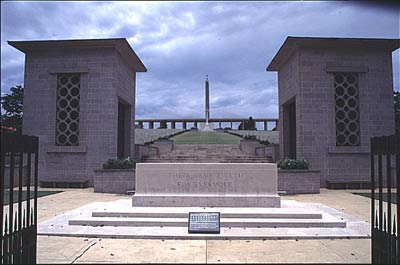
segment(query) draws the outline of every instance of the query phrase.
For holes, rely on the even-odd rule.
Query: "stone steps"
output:
[[[307,212],[301,210],[281,208],[233,208],[223,207],[225,208],[216,207],[214,208],[208,208],[208,211],[219,211],[221,218],[277,218],[284,219],[288,218],[305,219],[322,219],[322,214],[319,212],[315,212],[311,211]],[[204,211],[204,208],[186,207],[133,207],[128,209],[96,210],[92,212],[92,217],[130,217],[135,218],[139,217],[160,218],[166,217],[167,218],[187,218],[190,211]]]
[[[220,223],[221,227],[230,228],[308,228],[314,227],[327,228],[342,228],[346,227],[346,223],[342,220],[333,217],[328,214],[324,214],[314,211],[304,211],[303,209],[273,208],[240,208],[218,207],[212,208],[190,207],[142,207],[120,208],[110,209],[96,210],[92,211],[91,216],[78,216],[69,220],[69,225],[74,226],[79,226],[108,227],[112,226],[119,227],[187,227],[189,212],[220,212]]]
[[[259,157],[255,155],[247,154],[244,153],[240,150],[239,145],[211,145],[174,145],[172,152],[164,154],[158,155],[151,155],[144,160],[144,162],[157,162],[172,163],[176,162],[191,163],[203,163],[207,162],[226,163],[259,163],[272,162],[272,156],[263,157]]]
[[[338,227],[342,228],[346,226],[345,222],[338,220],[307,219],[283,219],[271,218],[273,219],[265,218],[221,218],[220,223],[221,227],[244,227],[249,228],[253,227],[262,228],[293,228],[322,227],[326,228],[330,227]],[[120,226],[137,227],[151,227],[155,226],[164,227],[188,227],[188,218],[158,218],[140,217],[136,218],[126,217],[123,218],[119,217],[95,217],[85,218],[77,217],[79,218],[69,220],[69,225],[98,226],[115,226],[122,227]]]
[[[283,199],[281,208],[245,207],[132,207],[131,198],[109,202],[96,202],[48,219],[39,223],[38,228],[38,235],[67,236],[95,237],[100,238],[157,239],[170,239],[243,240],[293,239],[329,239],[370,238],[370,224],[320,204],[309,204]],[[187,221],[189,212],[220,212],[222,224],[220,234],[199,234],[188,233]],[[119,226],[124,221],[134,221],[133,226],[126,226],[130,223]],[[168,223],[165,218],[172,218]],[[307,226],[300,227],[301,222]],[[95,226],[88,225],[91,221]],[[276,227],[271,227],[275,221]],[[84,225],[70,225],[74,223],[79,224]],[[314,226],[309,225],[310,221]],[[132,220],[128,218],[136,218]],[[261,223],[260,227],[257,223]]]

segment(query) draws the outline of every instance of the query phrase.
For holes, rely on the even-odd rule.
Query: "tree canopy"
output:
[[[1,115],[1,123],[2,127],[15,128],[20,134],[22,131],[22,127],[23,105],[23,93],[24,89],[20,84],[11,88],[10,89],[11,94],[6,94],[3,96],[1,96],[1,108],[5,111]]]

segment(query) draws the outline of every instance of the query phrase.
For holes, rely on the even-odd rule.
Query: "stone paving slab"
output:
[[[141,238],[164,239],[297,239],[301,238],[310,239],[337,238],[369,238],[370,226],[367,222],[358,219],[334,209],[321,204],[311,203],[302,203],[290,200],[283,200],[282,205],[284,209],[297,208],[297,211],[301,210],[314,212],[318,211],[322,213],[323,217],[332,216],[338,220],[346,221],[346,228],[259,228],[253,228],[221,227],[221,233],[216,235],[204,234],[189,234],[186,227],[123,227],[105,226],[101,227],[69,225],[67,221],[77,218],[90,218],[93,211],[98,211],[102,209],[106,209],[112,205],[116,205],[116,208],[120,208],[124,204],[130,207],[129,200],[119,200],[111,203],[98,202],[87,205],[55,217],[38,224],[38,235],[75,236],[93,237],[104,238]],[[210,208],[213,212],[219,208]],[[196,206],[192,211],[199,210]]]
[[[155,239],[118,239],[52,236],[38,236],[38,263],[160,263],[247,263],[251,264],[260,263],[351,263],[360,263],[365,264],[371,262],[371,239],[326,239],[256,240],[163,240]],[[87,189],[61,189],[65,192],[45,197],[39,198],[38,203],[39,207],[38,216],[39,222],[45,221],[90,203],[104,201],[116,201],[123,198],[128,200],[132,197],[118,195],[93,193],[93,188]],[[362,196],[353,195],[351,190],[333,190],[321,189],[321,194],[315,194],[282,196],[283,201],[287,199],[308,203],[321,203],[352,216],[356,220],[368,221],[370,217],[370,200]],[[91,242],[97,242],[93,246]],[[282,207],[286,207],[283,202]]]

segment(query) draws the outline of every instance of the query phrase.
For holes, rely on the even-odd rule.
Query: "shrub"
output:
[[[251,115],[249,118],[249,119],[242,122],[240,124],[238,128],[238,130],[257,130],[255,122],[252,117]]]
[[[103,164],[103,169],[128,169],[135,168],[136,162],[137,161],[135,161],[128,157],[128,158],[121,159],[117,158],[109,159]]]
[[[160,122],[160,127],[157,129],[167,129],[167,121],[163,121],[165,120],[161,121]]]
[[[307,160],[303,159],[292,159],[286,158],[286,159],[278,161],[277,164],[278,168],[283,169],[309,169],[309,163]]]

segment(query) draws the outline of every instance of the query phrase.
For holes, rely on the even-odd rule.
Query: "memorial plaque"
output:
[[[191,233],[208,233],[219,234],[220,232],[220,213],[218,212],[189,212],[188,232]]]

